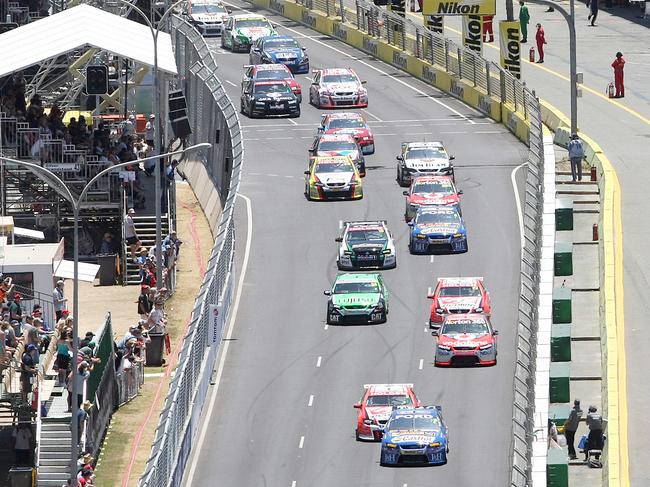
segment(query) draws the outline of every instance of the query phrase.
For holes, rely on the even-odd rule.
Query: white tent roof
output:
[[[95,47],[146,65],[154,66],[153,38],[149,27],[88,5],[82,4],[12,30],[0,35],[0,51],[2,58],[0,65],[0,77],[13,73],[84,46]],[[158,38],[158,66],[161,71],[173,74],[177,73],[170,35],[160,31]]]

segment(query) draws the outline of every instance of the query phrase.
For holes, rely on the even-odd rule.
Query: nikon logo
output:
[[[423,65],[422,68],[422,79],[423,79],[433,85],[437,84],[436,83],[436,75],[435,71],[428,67]]]
[[[284,2],[283,2],[276,0],[270,0],[270,1],[269,5],[270,9],[274,10],[280,13],[280,14],[284,14]]]
[[[438,9],[437,14],[444,14],[467,15],[473,14],[475,15],[479,14],[480,10],[480,5],[465,5],[458,2],[442,2],[438,5]]]
[[[460,86],[455,78],[451,80],[451,85],[450,89],[451,93],[456,95],[457,97],[462,98],[464,93],[464,88],[461,84]]]
[[[464,42],[465,47],[481,54],[482,48],[481,44],[482,28],[482,24],[481,17],[477,15],[470,15],[465,17]]]
[[[364,37],[362,45],[363,50],[369,53],[374,56],[377,56],[378,50],[377,42]]]
[[[479,95],[478,103],[478,107],[481,111],[489,116],[490,114],[491,116],[491,98],[487,96]]]
[[[504,54],[504,69],[508,71],[517,78],[520,78],[521,74],[520,48],[519,37],[519,29],[515,28],[507,28],[506,45],[506,51]]]
[[[315,27],[316,25],[316,18],[307,11],[303,11],[301,15],[302,22],[306,24],[311,27]]]
[[[347,41],[347,29],[340,24],[336,22],[333,26],[333,35],[338,38],[344,41]]]
[[[401,53],[397,51],[393,51],[393,64],[400,68],[405,70],[407,67],[408,61],[406,57]]]
[[[425,19],[426,26],[430,31],[442,34],[444,27],[444,16],[427,15]]]

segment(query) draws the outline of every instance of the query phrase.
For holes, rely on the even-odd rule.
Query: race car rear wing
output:
[[[387,220],[371,220],[373,221],[367,220],[369,221],[361,220],[355,220],[351,221],[344,221],[343,223],[344,225],[351,224],[387,224]]]
[[[466,276],[462,277],[440,277],[436,280],[439,282],[445,280],[454,280],[452,279],[461,280],[477,280],[482,282],[484,281],[484,277]]]
[[[411,383],[412,384],[402,383],[399,383],[395,384],[364,384],[364,389],[367,389],[374,386],[375,387],[403,387],[412,388],[415,386]]]

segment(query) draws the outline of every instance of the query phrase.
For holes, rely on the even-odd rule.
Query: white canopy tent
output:
[[[154,46],[153,37],[149,27],[88,5],[82,4],[7,32],[0,35],[0,52],[2,56],[0,63],[0,77],[8,75],[85,46],[98,48],[149,66],[154,66]],[[162,72],[177,74],[175,59],[169,34],[160,31],[158,38],[158,67]]]

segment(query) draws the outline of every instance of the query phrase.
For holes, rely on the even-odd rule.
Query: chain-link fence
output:
[[[187,100],[188,112],[195,142],[211,142],[213,146],[204,160],[200,161],[210,180],[210,189],[219,193],[223,208],[214,227],[216,239],[193,311],[189,328],[183,342],[178,362],[161,415],[152,448],[152,452],[140,481],[139,486],[159,487],[180,485],[185,465],[191,449],[210,378],[218,353],[224,324],[228,315],[234,281],[234,251],[235,229],[233,219],[243,157],[243,146],[237,113],[216,75],[216,60],[203,39],[193,27],[177,16],[172,21],[172,35],[180,79]],[[210,305],[218,305],[220,319],[215,325],[216,312]],[[200,194],[196,194],[205,210]]]

